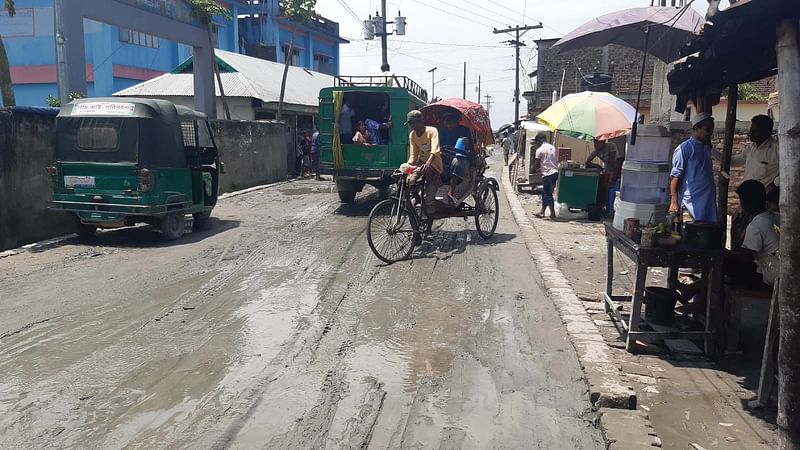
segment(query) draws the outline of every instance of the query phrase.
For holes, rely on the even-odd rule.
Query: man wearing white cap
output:
[[[692,136],[677,147],[673,155],[670,187],[671,197],[670,212],[678,213],[683,207],[692,219],[699,222],[717,222],[716,188],[713,177],[712,149],[710,145],[714,130],[714,118],[708,113],[704,112],[698,114],[692,118]]]

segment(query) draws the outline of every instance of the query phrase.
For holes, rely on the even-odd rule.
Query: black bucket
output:
[[[680,293],[677,290],[657,287],[645,287],[644,300],[646,304],[645,316],[650,323],[667,326],[674,324],[674,309],[676,304],[680,297]]]
[[[587,207],[588,215],[588,219],[592,221],[601,221],[603,216],[603,206],[595,204],[588,204]]]

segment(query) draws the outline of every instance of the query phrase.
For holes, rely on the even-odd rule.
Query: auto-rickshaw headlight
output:
[[[138,169],[138,192],[150,192],[153,188],[153,176],[152,172],[148,169]]]

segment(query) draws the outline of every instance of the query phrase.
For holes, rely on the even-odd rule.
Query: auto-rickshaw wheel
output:
[[[163,238],[170,241],[179,239],[183,236],[184,230],[185,214],[182,212],[170,212],[161,219],[160,228]]]
[[[211,225],[211,211],[206,211],[193,214],[194,221],[193,224],[193,231],[201,231],[209,229]]]
[[[77,228],[77,234],[80,239],[85,241],[90,240],[96,237],[97,228],[95,225],[85,224],[79,221]]]

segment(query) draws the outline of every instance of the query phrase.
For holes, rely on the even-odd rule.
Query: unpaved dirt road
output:
[[[551,302],[543,294],[536,271],[502,196],[498,234],[483,242],[474,230],[474,221],[446,220],[412,260],[385,267],[370,253],[365,236],[367,216],[378,194],[362,195],[355,206],[340,206],[329,182],[299,181],[226,199],[215,211],[215,227],[171,244],[162,244],[157,233],[144,228],[104,232],[92,246],[70,241],[42,251],[0,259],[0,448],[510,448],[593,449],[605,447],[587,409],[586,389],[577,360]]]

